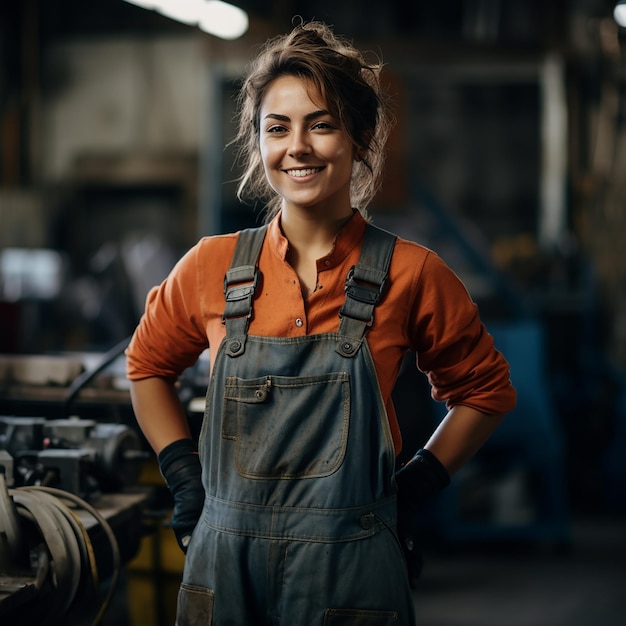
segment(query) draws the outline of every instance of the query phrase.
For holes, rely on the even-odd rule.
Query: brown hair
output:
[[[279,36],[267,41],[251,64],[238,96],[238,131],[234,141],[238,147],[238,162],[243,168],[236,196],[241,200],[257,198],[267,202],[266,220],[270,220],[279,210],[281,200],[267,182],[263,168],[259,147],[259,113],[263,97],[273,81],[284,75],[291,75],[310,80],[325,102],[330,112],[351,140],[358,158],[353,164],[351,187],[351,203],[367,217],[366,209],[381,185],[385,154],[384,149],[391,126],[389,102],[380,85],[381,62],[368,64],[362,53],[346,40],[334,34],[331,28],[320,22],[299,23],[289,34]]]

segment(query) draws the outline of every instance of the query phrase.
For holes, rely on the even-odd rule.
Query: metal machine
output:
[[[0,472],[4,473],[8,486],[15,487],[42,485],[65,490],[88,500],[103,492],[112,492],[136,484],[141,468],[141,461],[147,456],[140,439],[135,431],[123,424],[100,423],[93,420],[74,418],[49,420],[36,417],[0,417],[0,452]]]
[[[136,428],[113,418],[107,402],[95,396],[87,403],[75,401],[83,388],[122,352],[126,342],[122,342],[90,368],[83,368],[77,376],[74,368],[70,385],[47,381],[29,386],[16,376],[17,366],[8,359],[4,361],[4,381],[0,375],[1,411],[11,415],[0,415],[0,623],[84,625],[100,623],[117,585],[121,566],[135,555],[144,530],[142,525],[151,491],[139,485],[140,472],[149,453]],[[39,364],[33,359],[29,374],[33,374]],[[118,404],[130,405],[128,398],[118,399]],[[103,583],[108,591],[100,597]],[[18,367],[23,368],[25,364],[22,358]],[[35,416],[27,413],[35,407]]]

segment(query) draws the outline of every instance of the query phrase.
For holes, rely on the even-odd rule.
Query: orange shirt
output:
[[[373,324],[365,337],[371,350],[397,453],[401,448],[401,436],[391,395],[405,352],[409,349],[416,351],[418,367],[428,375],[434,399],[446,402],[446,406],[466,405],[488,414],[507,413],[515,404],[515,391],[510,382],[508,364],[498,351],[479,318],[477,307],[456,275],[435,253],[420,245],[398,238],[392,259],[386,291],[375,310]],[[211,363],[226,332],[221,320],[224,307],[224,277],[233,256],[237,233],[203,238],[183,256],[163,283],[148,294],[145,310],[127,351],[127,375],[131,381],[154,376],[176,378],[208,347]],[[271,222],[259,259],[259,267],[262,277],[254,299],[254,315],[248,328],[251,335],[289,337],[338,331],[338,312],[345,298],[344,285],[348,270],[357,263],[366,225],[361,213],[356,213],[337,236],[333,250],[317,262],[318,280],[316,289],[305,301],[296,273],[286,260],[288,242],[280,229],[280,215]]]

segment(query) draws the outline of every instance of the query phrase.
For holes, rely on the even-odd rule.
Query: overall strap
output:
[[[251,228],[240,231],[230,267],[224,278],[224,292],[226,304],[222,318],[222,322],[226,327],[227,341],[226,352],[231,356],[238,356],[244,352],[249,323],[253,313],[253,300],[260,274],[257,264],[260,252],[267,230],[267,224],[257,228]]]
[[[336,351],[343,356],[352,357],[357,353],[366,333],[368,328],[372,325],[375,307],[382,297],[397,236],[371,224],[367,224],[362,250],[357,265],[353,266],[348,273],[345,286],[346,299],[339,313],[340,318],[339,339]]]

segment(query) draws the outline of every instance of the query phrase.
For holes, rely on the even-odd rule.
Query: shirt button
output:
[[[327,267],[331,265],[331,261],[327,259],[324,261],[324,265]]]
[[[302,327],[303,325],[303,320],[301,318],[297,318],[295,321],[296,326],[298,327]]]

